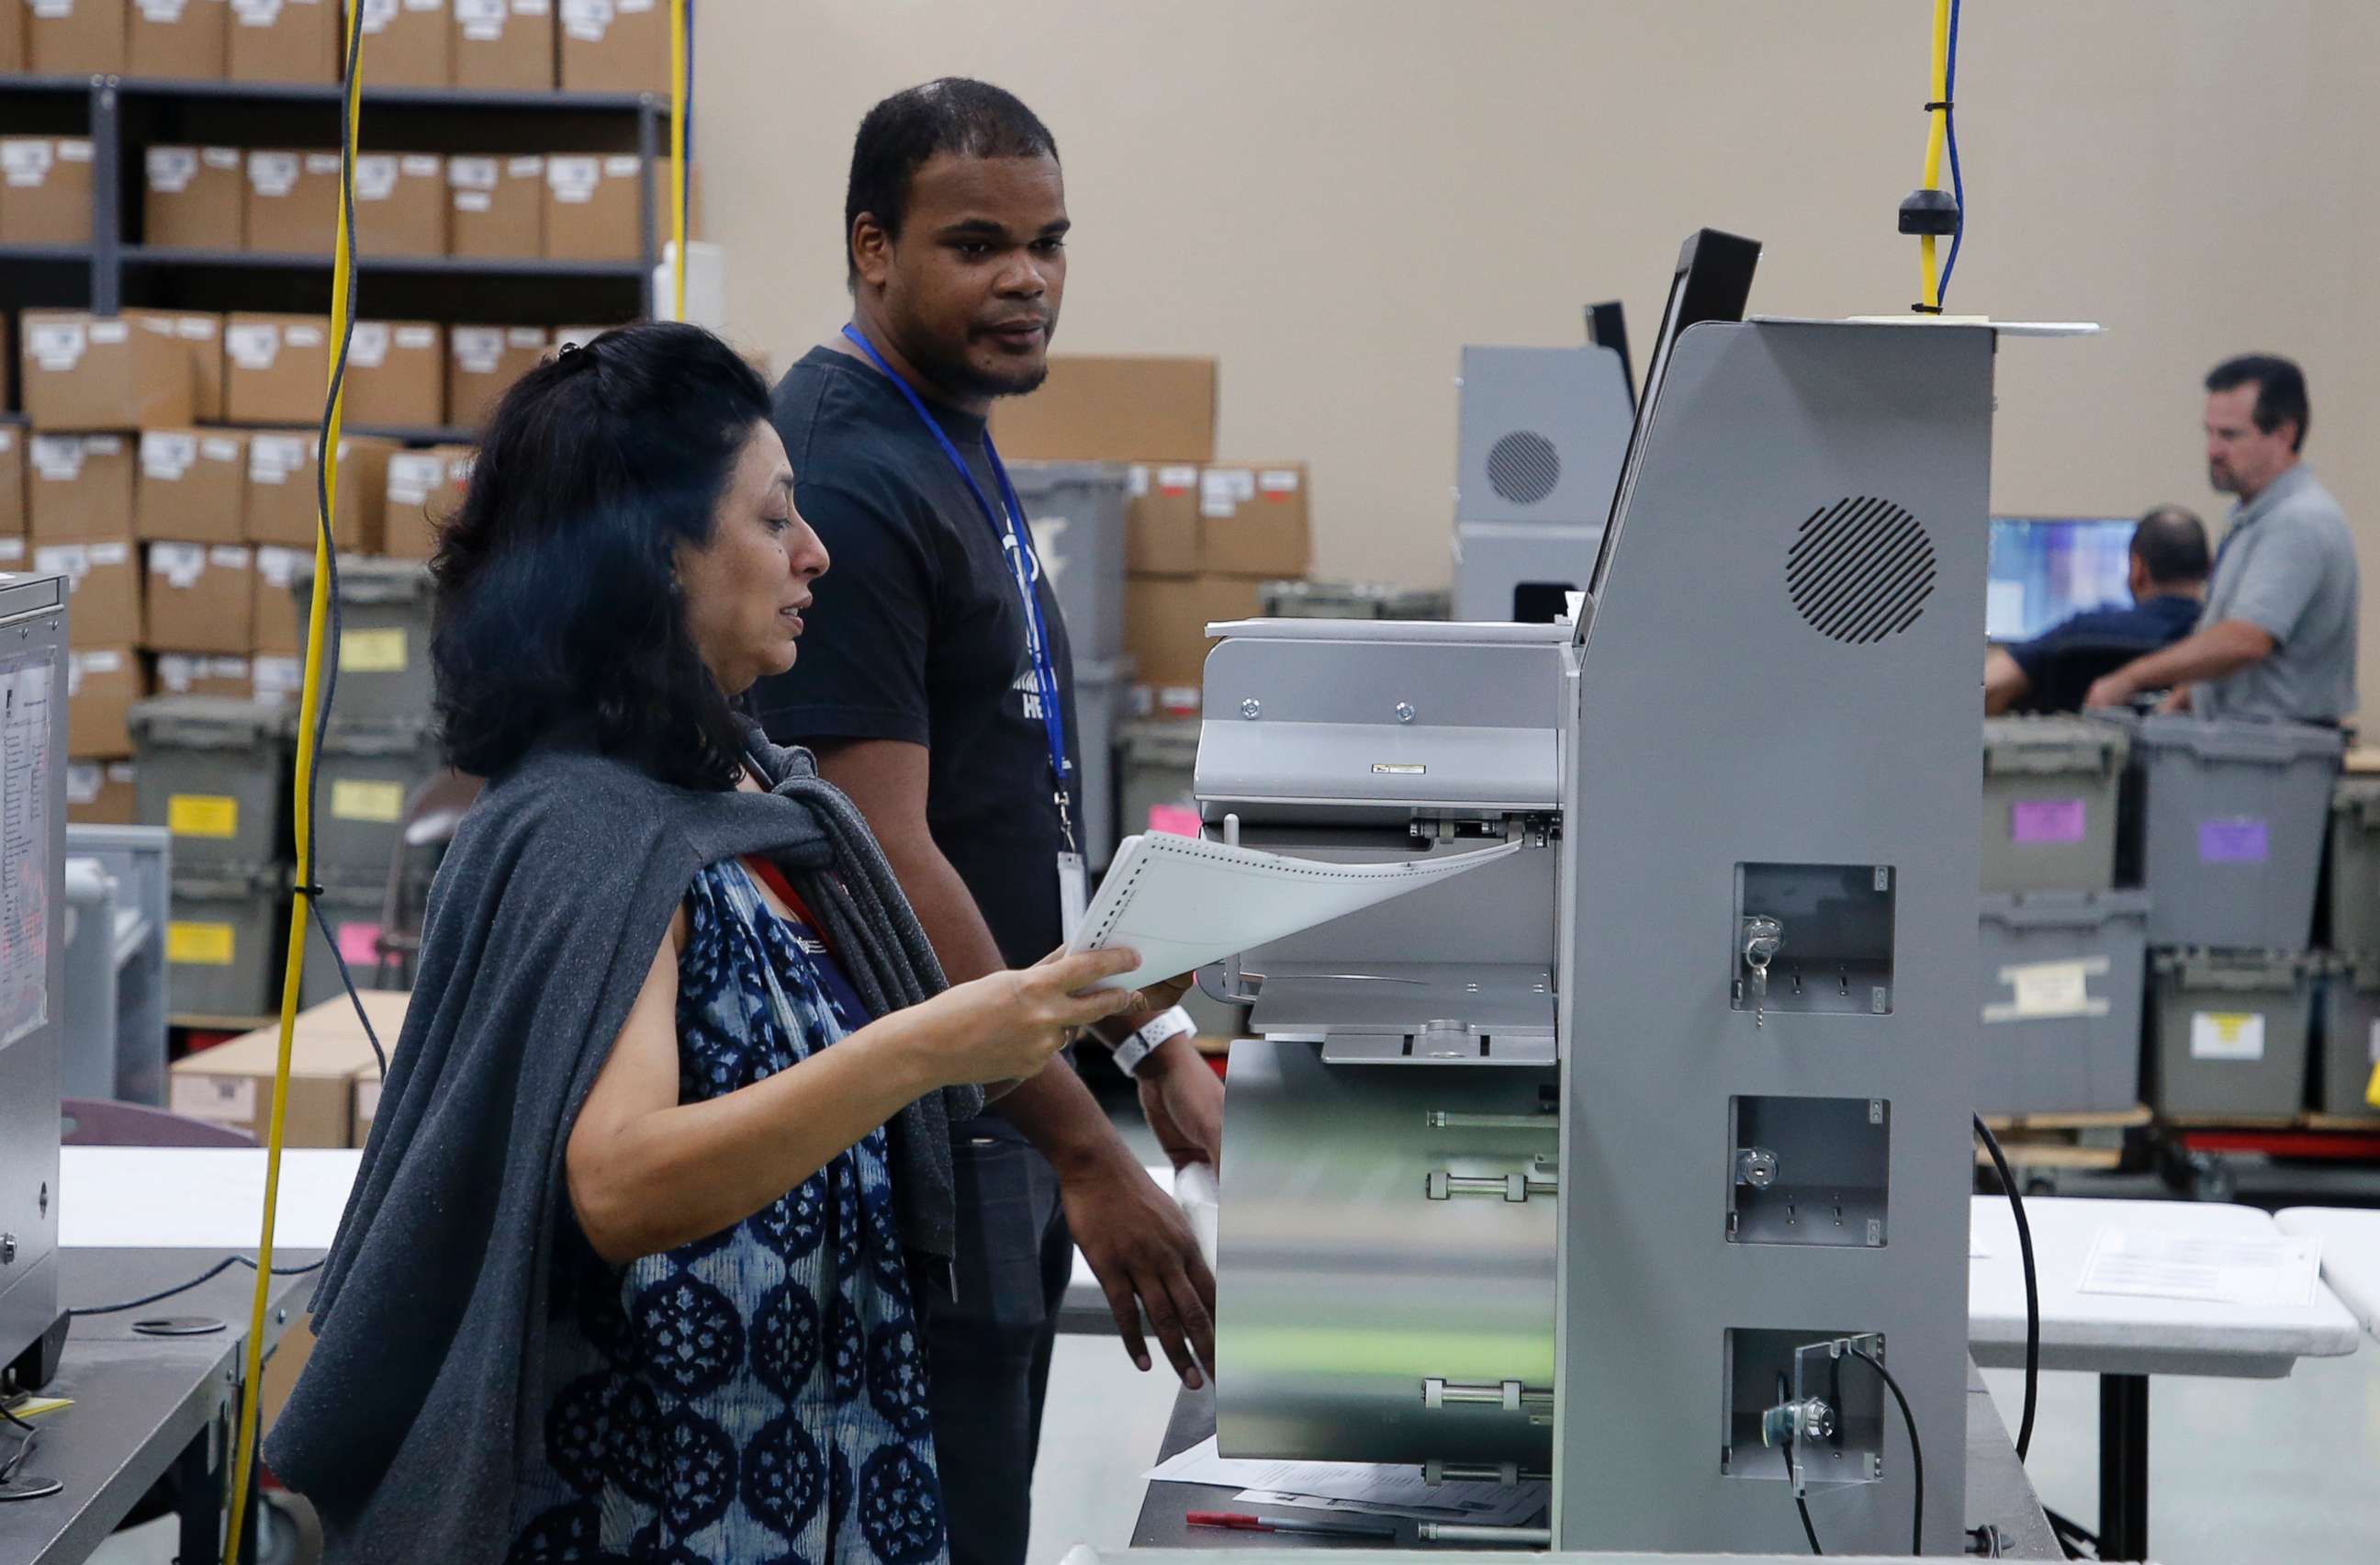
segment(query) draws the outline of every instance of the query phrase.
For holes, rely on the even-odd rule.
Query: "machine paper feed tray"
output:
[[[1172,976],[1458,875],[1520,851],[1517,842],[1463,854],[1387,864],[1344,864],[1293,858],[1184,837],[1151,835],[1125,838],[1084,919],[1073,950],[1128,948],[1141,954],[1143,964],[1104,987],[1130,987]]]
[[[1330,1063],[1547,1065],[1556,1059],[1556,1004],[1550,970],[1524,964],[1416,963],[1341,963],[1328,968],[1291,963],[1267,971],[1251,1014],[1250,1030],[1269,1040],[1318,1042]]]

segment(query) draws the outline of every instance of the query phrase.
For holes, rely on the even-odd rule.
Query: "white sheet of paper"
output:
[[[1210,962],[1461,874],[1520,850],[1517,841],[1453,856],[1379,864],[1342,864],[1294,858],[1184,837],[1153,834],[1124,838],[1070,948],[1078,951],[1123,947],[1139,952],[1142,965],[1102,986],[1128,988],[1185,973]]]
[[[2254,1306],[2310,1304],[2313,1300],[2321,1249],[2319,1239],[2303,1236],[2236,1237],[2112,1227],[2102,1229],[2086,1261],[2079,1292],[2155,1297]]]
[[[1238,1486],[1240,1499],[1257,1504],[1293,1504],[1430,1520],[1458,1520],[1474,1524],[1506,1525],[1524,1522],[1544,1509],[1548,1497],[1543,1483],[1521,1483],[1508,1489],[1498,1484],[1463,1481],[1427,1486],[1420,1467],[1220,1458],[1213,1436],[1147,1472],[1148,1480]]]

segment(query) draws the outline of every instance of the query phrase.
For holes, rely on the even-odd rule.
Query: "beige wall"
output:
[[[1460,346],[1575,342],[1583,302],[1619,294],[1648,334],[1678,239],[1706,223],[1758,237],[1767,246],[1755,309],[1822,314],[1900,311],[1915,297],[1915,244],[1892,231],[1895,204],[1919,178],[1929,7],[1921,0],[715,0],[698,8],[697,139],[713,235],[729,248],[731,331],[784,362],[843,319],[840,210],[852,131],[871,101],[934,74],[973,73],[1016,90],[1051,125],[1062,151],[1075,230],[1061,350],[1210,353],[1221,360],[1221,454],[1311,459],[1318,508],[1317,573],[1426,583],[1446,579]],[[2268,348],[2305,363],[2316,410],[2311,455],[2358,525],[2369,570],[2362,688],[2380,693],[2380,367],[2373,361],[2380,295],[2362,275],[2380,233],[2370,175],[2380,137],[2368,87],[2380,47],[2380,6],[2355,0],[1993,0],[1967,7],[1961,99],[1972,226],[1950,304],[2006,318],[2095,319],[2109,331],[2093,341],[2009,343],[2002,353],[1994,506],[2002,511],[2126,514],[2168,498],[2216,513],[2198,454],[2199,375],[2227,352]]]

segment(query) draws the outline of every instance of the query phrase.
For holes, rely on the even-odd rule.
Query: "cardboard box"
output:
[[[255,569],[252,581],[251,669],[258,701],[294,700],[302,678],[303,634],[293,584],[301,569],[310,569],[312,549],[260,544],[255,549]]]
[[[246,483],[249,436],[237,430],[151,431],[140,437],[135,534],[144,541],[238,544],[244,541]]]
[[[449,364],[446,401],[450,422],[476,429],[510,385],[537,365],[551,347],[549,333],[542,327],[494,327],[456,325],[449,328]]]
[[[255,251],[327,256],[334,247],[341,158],[336,153],[256,150],[248,153],[243,226],[246,249]]]
[[[26,71],[29,67],[28,55],[27,21],[24,9],[13,5],[0,5],[0,72],[14,73]]]
[[[446,345],[443,328],[429,322],[357,322],[349,347],[344,406],[346,421],[358,425],[437,425],[444,421],[446,383]]]
[[[310,554],[317,539],[319,506],[315,432],[259,431],[250,435],[244,537],[251,544],[281,545]],[[378,554],[381,550],[388,461],[397,448],[395,442],[365,436],[342,437],[334,515],[335,544],[341,552]]]
[[[377,87],[444,88],[453,84],[453,25],[447,0],[362,0],[362,46],[367,66],[366,81]]]
[[[1126,522],[1125,566],[1128,573],[1146,575],[1192,576],[1199,570],[1198,467],[1191,463],[1170,463],[1132,466]]]
[[[342,79],[343,46],[340,6],[336,0],[231,0],[231,22],[225,76],[237,81],[332,82]]]
[[[244,656],[250,649],[254,571],[250,548],[243,544],[161,542],[147,544],[142,643],[151,649]]]
[[[138,641],[141,630],[140,566],[136,544],[128,535],[112,539],[60,544],[36,544],[32,549],[33,569],[40,574],[64,574],[69,581],[68,646],[76,650],[128,646]]]
[[[670,24],[667,0],[560,0],[560,85],[565,92],[667,94],[672,91]]]
[[[493,91],[550,92],[555,87],[555,31],[552,0],[452,0],[455,25],[454,79],[457,87]]]
[[[393,1061],[403,1030],[409,1001],[409,991],[358,989],[357,997],[370,1019],[372,1028]],[[354,1079],[354,1145],[359,1148],[366,1144],[382,1098],[382,1076],[377,1063],[358,1069]],[[352,966],[375,955],[362,949],[362,926],[339,925],[340,932],[358,948],[346,952]],[[380,931],[375,924],[368,931],[375,941]]]
[[[463,500],[476,452],[468,446],[442,446],[394,455],[388,464],[383,554],[395,558],[428,559],[435,553],[438,530]]]
[[[21,319],[21,386],[25,409],[36,429],[63,431],[111,431],[188,425],[196,414],[189,349],[176,337],[176,316],[156,312],[128,310],[114,319],[76,312],[27,312]]]
[[[69,761],[66,786],[67,820],[70,825],[128,825],[139,824],[132,762],[91,759]]]
[[[548,260],[632,261],[642,256],[640,157],[631,154],[547,156],[544,242]]]
[[[239,313],[228,317],[224,333],[225,380],[224,402],[227,419],[239,423],[314,423],[320,420],[327,390],[330,362],[329,321],[323,316]]]
[[[237,148],[157,144],[144,153],[143,240],[147,245],[236,251],[245,247],[243,218],[246,185],[243,153]],[[193,0],[220,9],[223,0]]]
[[[545,159],[540,156],[452,156],[446,163],[451,212],[450,250],[455,256],[486,259],[535,259],[543,254],[545,181]]]
[[[1199,566],[1204,572],[1265,579],[1304,578],[1311,565],[1306,470],[1302,462],[1208,466],[1201,472],[1199,496]]]
[[[135,454],[131,440],[117,434],[36,434],[28,441],[28,533],[36,544],[81,542],[130,535],[133,529]]]
[[[22,540],[28,535],[26,453],[30,431],[18,424],[0,422],[0,540]]]
[[[129,756],[134,752],[127,719],[130,706],[149,694],[144,668],[128,636],[123,645],[69,651],[67,662],[68,712],[68,752],[73,756],[100,759]]]
[[[0,137],[0,243],[90,245],[94,239],[93,143],[82,138]]]
[[[226,0],[132,0],[127,52],[128,74],[138,77],[221,79],[227,68],[230,14]]]
[[[35,74],[74,76],[120,74],[127,68],[128,0],[27,0],[27,60]]]
[[[200,422],[213,422],[225,417],[225,359],[223,348],[224,317],[218,314],[200,313],[177,316],[175,332],[190,354],[193,379],[192,387],[194,416]]]
[[[441,256],[447,254],[448,212],[443,159],[434,154],[363,154],[357,159],[355,181],[357,248],[364,255]]]
[[[376,1058],[345,996],[298,1013],[293,1032],[287,1102],[284,1110],[284,1144],[301,1147],[345,1147],[350,1144],[354,1078],[359,1070],[378,1068]],[[174,1112],[249,1133],[261,1144],[269,1124],[279,1049],[278,1027],[266,1027],[187,1057],[172,1065],[168,1107]],[[182,930],[169,931],[169,950]]]
[[[252,699],[253,670],[248,655],[201,654],[170,652],[155,656],[155,687],[160,695],[197,695],[243,701]],[[244,616],[254,611],[251,594],[249,607],[243,611]]]
[[[1205,657],[1212,644],[1203,630],[1208,623],[1251,617],[1261,613],[1257,581],[1236,577],[1204,576],[1189,578],[1127,578],[1125,594],[1125,646],[1134,658],[1137,679],[1160,690],[1201,687]]]
[[[263,703],[295,707],[303,676],[302,657],[298,654],[260,654],[249,659],[254,679],[252,699]],[[282,590],[283,602],[278,606],[285,618],[291,613],[290,595],[285,581]],[[260,556],[270,551],[259,548]],[[260,614],[264,605],[260,597]]]
[[[1014,460],[1088,460],[1135,462],[1209,462],[1214,457],[1218,369],[1215,359],[1051,356],[1048,380],[1032,395],[1002,398],[994,402],[990,431],[1003,458]]]

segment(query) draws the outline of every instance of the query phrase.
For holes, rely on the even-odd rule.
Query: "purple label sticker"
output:
[[[2238,818],[2234,819],[2202,821],[2199,830],[2199,850],[2202,863],[2265,863],[2268,857],[2268,824],[2261,818]]]
[[[2080,799],[2017,801],[2010,807],[2010,839],[2017,844],[2072,844],[2083,841],[2086,828],[2085,801]]]

